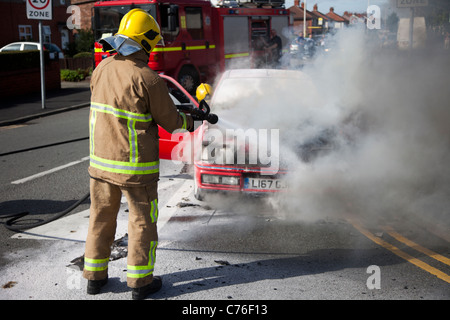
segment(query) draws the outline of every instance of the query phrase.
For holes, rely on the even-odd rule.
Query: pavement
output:
[[[90,79],[78,82],[61,82],[61,89],[46,91],[45,109],[42,108],[41,92],[18,97],[3,99],[0,103],[0,127],[5,126],[13,125],[29,121],[33,119],[54,114],[81,108],[88,107],[90,103]]]

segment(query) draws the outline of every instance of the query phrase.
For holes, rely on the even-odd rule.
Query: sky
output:
[[[387,4],[388,0],[307,0],[306,3],[307,10],[312,11],[314,4],[318,4],[318,11],[325,14],[329,12],[329,7],[334,7],[336,13],[342,15],[345,11],[352,12],[356,12],[361,13],[366,11],[369,4],[372,5],[382,5]],[[294,0],[285,0],[285,7],[288,8],[294,5]],[[304,0],[301,0],[302,3]]]

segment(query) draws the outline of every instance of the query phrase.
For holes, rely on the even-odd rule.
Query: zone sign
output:
[[[417,7],[428,6],[428,0],[397,0],[397,6],[398,8],[413,7]]]
[[[29,19],[48,20],[52,20],[52,0],[26,0],[26,4],[27,18]]]

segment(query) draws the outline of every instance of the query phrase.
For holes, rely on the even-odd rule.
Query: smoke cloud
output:
[[[308,84],[302,87],[285,86],[286,90],[278,94],[275,102],[266,96],[273,88],[256,88],[261,94],[251,97],[253,102],[250,107],[244,98],[249,92],[248,88],[235,88],[228,96],[239,110],[228,117],[226,112],[215,110],[225,123],[233,123],[238,118],[245,119],[247,126],[262,128],[280,128],[280,148],[282,163],[290,169],[287,178],[290,187],[289,192],[278,197],[275,205],[278,212],[288,218],[314,220],[350,211],[376,219],[392,215],[400,217],[424,216],[435,217],[448,222],[450,203],[450,125],[449,54],[440,50],[427,49],[413,52],[382,49],[361,30],[341,30],[334,38],[335,46],[326,54],[320,55],[311,63],[302,68]],[[310,141],[317,141],[318,137],[327,142],[319,146],[320,152],[315,151],[312,160],[299,156],[301,148]],[[258,86],[255,82],[251,90]]]
[[[417,52],[381,50],[369,41],[362,30],[346,30],[336,35],[336,47],[332,49],[333,54],[321,57],[303,70],[313,79],[321,98],[317,105],[318,112],[313,115],[314,120],[310,126],[316,134],[329,128],[333,128],[335,136],[331,140],[332,148],[326,153],[307,163],[300,161],[292,165],[292,175],[288,176],[292,193],[285,196],[282,202],[290,217],[300,217],[310,219],[332,216],[347,211],[376,219],[389,216],[406,217],[431,215],[443,220],[448,216],[450,204],[450,124],[449,58],[441,52],[429,50]],[[299,138],[304,133],[297,132]]]

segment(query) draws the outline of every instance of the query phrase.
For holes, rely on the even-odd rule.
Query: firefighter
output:
[[[196,92],[196,97],[198,102],[199,102],[205,99],[208,103],[213,93],[212,87],[209,84],[203,83],[197,87]]]
[[[267,55],[268,53],[270,64],[275,67],[279,64],[279,61],[281,57],[282,49],[282,42],[281,38],[277,35],[277,33],[275,29],[271,29],[270,34],[270,38],[265,48]]]
[[[108,281],[108,264],[112,243],[115,237],[116,221],[122,194],[126,197],[129,207],[127,274],[127,284],[132,290],[132,299],[142,299],[160,289],[162,285],[161,278],[153,275],[158,237],[157,232],[158,206],[157,183],[159,176],[159,155],[158,124],[170,133],[179,128],[193,131],[193,118],[177,110],[169,95],[167,86],[157,74],[148,67],[149,54],[161,38],[159,26],[149,14],[141,9],[133,9],[122,18],[117,35],[101,40],[104,50],[115,50],[117,54],[102,61],[92,74],[91,83],[90,134],[90,164],[89,168],[91,204],[89,226],[85,250],[85,261],[83,275],[87,280],[87,294],[97,294]]]

